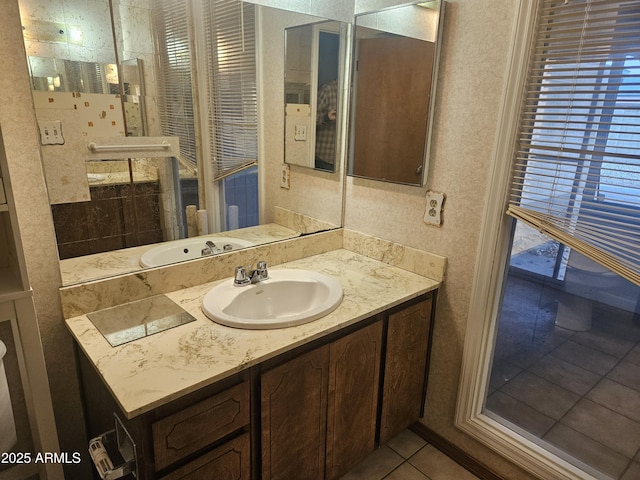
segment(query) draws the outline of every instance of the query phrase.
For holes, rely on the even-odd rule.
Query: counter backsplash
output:
[[[260,260],[266,260],[269,265],[276,265],[343,248],[435,280],[443,281],[446,267],[447,258],[349,230],[338,229],[329,231],[195,260],[65,287],[60,290],[64,317],[69,318],[155,295],[172,292],[232,276],[237,265],[254,265]]]

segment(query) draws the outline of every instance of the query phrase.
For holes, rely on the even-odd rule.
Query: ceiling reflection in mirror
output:
[[[339,86],[341,78],[341,50],[344,46],[343,30],[340,22],[331,21],[290,27],[286,29],[285,54],[285,163],[331,172],[336,172],[339,132],[338,107],[341,103],[341,90]]]
[[[428,2],[423,4],[400,7],[356,16],[355,27],[354,58],[348,174],[352,176],[417,186],[423,185],[428,171],[429,141],[435,94],[435,80],[437,76],[437,62],[438,32],[445,2]]]
[[[134,3],[106,0],[93,2],[89,7],[84,0],[19,0],[37,119],[40,126],[60,125],[60,135],[53,144],[42,138],[42,156],[58,244],[64,285],[136,271],[150,266],[141,257],[158,246],[202,236],[202,241],[168,250],[182,254],[160,256],[162,265],[295,237],[318,230],[340,227],[295,212],[272,205],[268,206],[270,222],[261,222],[260,215],[266,206],[259,204],[258,190],[256,60],[256,6],[235,0],[141,0]],[[180,152],[170,156],[140,152],[134,138],[168,139],[179,146]],[[127,145],[111,156],[92,154],[86,146],[103,142]]]

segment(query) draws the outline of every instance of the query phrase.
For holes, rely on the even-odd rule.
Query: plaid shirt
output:
[[[319,158],[325,162],[331,164],[335,164],[336,132],[336,124],[335,120],[329,120],[328,116],[329,110],[337,108],[337,81],[333,80],[322,85],[318,93],[316,123],[316,158]]]

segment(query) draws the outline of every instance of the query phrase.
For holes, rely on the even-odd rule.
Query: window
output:
[[[508,213],[581,252],[635,283],[640,283],[640,126],[640,1],[587,0],[555,1],[542,1],[537,38],[533,49],[521,121],[512,191]]]
[[[153,29],[158,50],[158,104],[163,135],[179,137],[180,147],[180,160],[195,167],[197,162],[196,137],[195,133],[192,76],[192,29],[190,21],[191,15],[190,3],[183,0],[154,0],[152,11]]]
[[[626,380],[640,378],[640,367],[634,359],[640,349],[638,315],[640,256],[640,139],[640,2],[605,0],[540,0],[519,5],[505,104],[499,130],[492,184],[485,214],[480,250],[496,253],[479,257],[466,336],[456,426],[542,478],[627,478],[634,475],[639,417],[626,406],[640,400],[640,386]],[[616,305],[596,297],[605,285],[593,280],[581,294],[571,290],[571,262],[596,269],[604,267],[606,279],[616,285],[609,292],[623,301]],[[594,323],[582,332],[558,326],[557,319],[567,315]],[[531,257],[517,260],[518,240],[537,241],[521,250]],[[573,391],[578,374],[585,380],[581,392]],[[547,264],[534,266],[533,257],[542,257]],[[611,405],[601,401],[604,396],[616,400]],[[570,443],[577,438],[585,441],[579,445]],[[584,356],[571,356],[576,352],[590,352]],[[620,375],[622,365],[630,376]],[[605,425],[595,433],[594,424]],[[623,426],[631,425],[631,435]],[[524,415],[510,415],[517,410]]]
[[[237,1],[215,0],[210,2],[203,2],[206,46],[207,69],[209,74],[207,86],[209,101],[208,115],[210,144],[214,179],[222,178],[257,163],[257,94],[255,52],[255,10],[253,5]]]
[[[249,226],[258,224],[258,196],[255,170],[246,171],[257,164],[257,98],[255,28],[255,6],[238,0],[154,0],[153,23],[159,56],[158,89],[159,110],[163,134],[180,137],[180,160],[193,171],[197,170],[199,180],[207,179],[199,186],[198,206],[209,211],[209,226],[215,231],[223,230],[235,225]]]

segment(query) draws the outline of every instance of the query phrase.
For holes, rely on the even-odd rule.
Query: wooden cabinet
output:
[[[324,480],[324,467],[326,428],[326,417],[329,347],[325,345],[310,352],[306,353],[263,374],[261,378],[262,460],[262,480]]]
[[[261,378],[262,446],[262,480],[283,480],[295,478],[299,480],[338,479],[375,449],[375,439],[379,384],[380,356],[382,341],[382,322],[378,320],[373,324],[295,358],[263,374]]]
[[[120,419],[136,446],[138,480],[196,480],[205,479],[228,480],[251,480],[251,465],[250,400],[251,384],[248,372],[243,372],[180,398],[149,412],[128,420],[108,391],[88,359],[78,351],[80,371],[85,399],[88,437],[97,437],[112,429],[114,424],[114,413]],[[114,465],[120,464],[117,452],[110,449]],[[131,479],[135,478],[130,475],[124,478]],[[96,474],[94,480],[100,479]]]
[[[382,336],[382,321],[377,322],[332,343],[330,349],[326,459],[326,479],[331,480],[340,478],[376,448],[376,423],[378,401]]]
[[[274,358],[124,423],[139,448],[138,459],[139,479],[156,480],[211,479],[222,480],[337,480],[382,444],[421,417],[426,390],[426,375],[432,318],[432,293],[400,306]],[[104,421],[118,411],[112,398],[105,408],[97,409],[109,395],[87,360],[81,357],[81,369],[85,389],[89,432],[94,436],[107,429]]]
[[[382,407],[380,423],[380,444],[385,443],[398,433],[416,421],[421,415],[423,407],[426,385],[426,375],[431,321],[432,299],[430,298],[389,315],[388,320]]]

